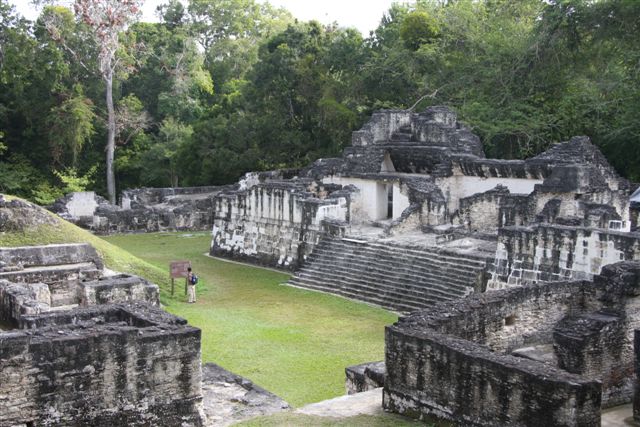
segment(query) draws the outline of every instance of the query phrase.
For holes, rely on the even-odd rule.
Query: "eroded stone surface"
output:
[[[600,425],[600,408],[630,402],[634,388],[634,331],[639,327],[638,290],[640,263],[620,263],[608,267],[592,282],[564,282],[516,288],[469,297],[458,302],[442,304],[432,309],[414,313],[401,319],[386,330],[386,375],[383,402],[388,410],[414,417],[429,413],[464,425]],[[514,357],[511,353],[524,347],[537,347],[551,344],[556,357]]]
[[[213,363],[208,363],[202,366],[202,378],[203,410],[207,417],[207,426],[216,427],[227,426],[240,421],[259,416],[272,414],[290,409],[288,403],[272,393],[265,390],[246,379],[230,372]]]
[[[0,249],[0,425],[116,425],[201,426],[204,421],[201,409],[200,330],[187,326],[186,321],[159,310],[158,287],[138,277],[123,274],[102,278],[102,260],[90,245],[51,245]]]
[[[114,206],[104,199],[92,192],[72,193],[56,201],[51,209],[63,218],[99,234],[130,232],[151,232],[184,230],[197,231],[210,230],[212,225],[213,211],[212,197],[226,187],[191,187],[187,188],[170,188],[125,190],[122,195],[120,206]]]
[[[25,329],[0,333],[0,425],[165,425],[203,425],[199,410],[201,401],[200,374],[200,331],[187,325],[184,321],[151,306],[139,303],[135,305],[112,305],[43,315],[25,316]]]

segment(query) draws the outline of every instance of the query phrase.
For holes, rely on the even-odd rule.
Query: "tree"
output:
[[[94,134],[94,128],[93,123],[95,119],[95,115],[92,102],[84,96],[81,86],[79,84],[74,87],[74,92],[71,94],[63,94],[64,98],[60,104],[53,107],[47,120],[50,126],[49,139],[54,166],[59,166],[64,165],[64,155],[65,151],[71,151],[71,167],[76,169],[79,154],[84,144]]]
[[[143,177],[146,181],[165,186],[177,187],[180,179],[184,174],[180,172],[180,169],[177,163],[177,155],[180,149],[188,143],[193,134],[193,130],[190,125],[185,125],[170,117],[163,121],[160,127],[156,142],[152,146],[147,155],[150,165],[143,170]]]
[[[126,145],[133,138],[151,126],[151,119],[148,113],[144,111],[144,107],[138,98],[135,95],[131,94],[120,100],[116,108],[116,123],[115,136],[116,142],[120,145]]]
[[[400,30],[400,35],[406,47],[413,50],[417,50],[422,45],[431,41],[437,37],[439,33],[436,20],[431,16],[425,12],[421,11],[414,11],[407,16],[402,23]]]
[[[120,46],[119,39],[120,33],[126,29],[139,13],[142,0],[76,0],[74,6],[75,15],[91,29],[99,49],[98,56],[99,70],[106,85],[107,125],[106,164],[107,190],[110,203],[115,204],[116,200],[116,189],[114,167],[116,128],[116,113],[113,100],[113,81],[115,73],[120,64],[117,55]]]

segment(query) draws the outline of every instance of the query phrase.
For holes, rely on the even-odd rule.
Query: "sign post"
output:
[[[192,266],[190,261],[172,261],[170,264],[171,291],[172,297],[174,294],[175,278],[185,278],[185,296],[187,293],[187,281],[186,279],[188,275],[188,268]]]

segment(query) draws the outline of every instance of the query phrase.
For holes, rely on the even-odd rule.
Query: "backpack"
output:
[[[192,273],[190,282],[192,285],[196,285],[198,282],[198,276],[194,274],[193,275]]]

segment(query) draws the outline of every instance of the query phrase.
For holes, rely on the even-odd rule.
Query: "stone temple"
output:
[[[99,232],[170,229],[212,229],[211,255],[294,271],[289,284],[360,300],[406,314],[386,330],[386,361],[346,369],[351,392],[384,385],[384,408],[418,419],[432,414],[462,425],[551,425],[600,426],[600,409],[632,401],[640,388],[634,369],[640,365],[640,338],[634,338],[640,322],[640,234],[636,233],[640,196],[631,199],[632,184],[621,178],[587,137],[575,137],[527,160],[486,159],[480,139],[458,121],[455,113],[446,107],[431,107],[420,113],[396,110],[376,112],[362,129],[353,133],[352,142],[340,158],[321,159],[303,169],[249,173],[235,185],[197,189],[146,189],[127,192],[120,207],[106,207],[98,201],[81,216],[72,196],[57,204],[57,211]],[[635,411],[640,421],[640,402]]]

